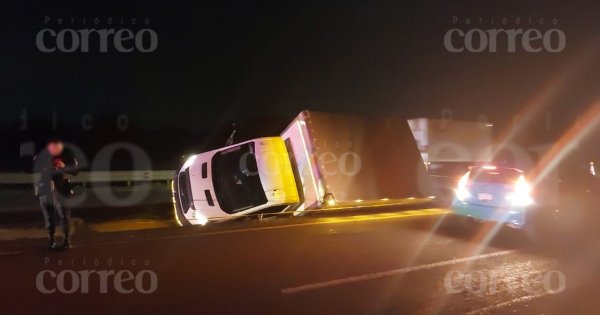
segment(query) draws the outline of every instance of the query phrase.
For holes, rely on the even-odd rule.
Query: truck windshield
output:
[[[254,152],[254,143],[248,143],[225,150],[218,153],[212,158],[212,173],[215,192],[218,202],[222,210],[230,214],[239,212],[249,208],[259,206],[266,203],[267,199],[258,174],[257,164]]]
[[[195,210],[192,193],[190,185],[189,168],[182,172],[178,175],[178,191],[181,203],[181,210],[186,214],[191,206]]]

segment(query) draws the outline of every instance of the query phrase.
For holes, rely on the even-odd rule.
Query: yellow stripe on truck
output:
[[[272,138],[263,138],[259,140],[260,144],[256,149],[261,151],[260,153],[263,158],[262,163],[265,171],[270,174],[269,178],[277,178],[278,183],[263,183],[269,186],[274,186],[277,190],[266,192],[283,204],[293,204],[299,202],[299,194],[297,190],[295,179],[286,146],[282,138],[278,137]],[[274,177],[271,175],[280,175]]]

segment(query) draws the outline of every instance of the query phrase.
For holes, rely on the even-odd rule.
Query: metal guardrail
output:
[[[81,172],[76,176],[69,176],[72,182],[77,183],[106,182],[140,182],[163,181],[170,181],[174,178],[175,170],[151,170],[149,171],[108,171],[86,172]],[[39,177],[39,173],[18,173],[0,173],[0,185],[5,184],[32,184],[38,181]]]

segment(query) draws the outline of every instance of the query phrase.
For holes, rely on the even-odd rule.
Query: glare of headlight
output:
[[[331,206],[332,206],[336,205],[336,201],[332,193],[327,193],[324,197],[323,199],[326,205]]]
[[[193,155],[189,157],[184,164],[182,168],[182,170],[189,167],[190,166],[191,166],[195,159],[196,159],[197,155]]]
[[[195,219],[197,223],[198,223],[201,225],[205,225],[208,223],[208,219],[204,216],[198,212],[191,209],[188,211],[193,211],[192,213],[193,219]]]

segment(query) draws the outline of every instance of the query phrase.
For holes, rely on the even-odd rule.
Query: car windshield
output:
[[[500,183],[507,184],[512,183],[517,180],[522,173],[515,169],[506,168],[490,169],[482,168],[478,167],[472,169],[470,174],[470,179],[475,182],[494,183]]]
[[[266,203],[267,199],[259,177],[257,164],[254,152],[254,143],[247,143],[217,153],[212,159],[212,171],[214,187],[218,202],[222,210],[230,214],[242,211],[251,207],[259,206]]]

